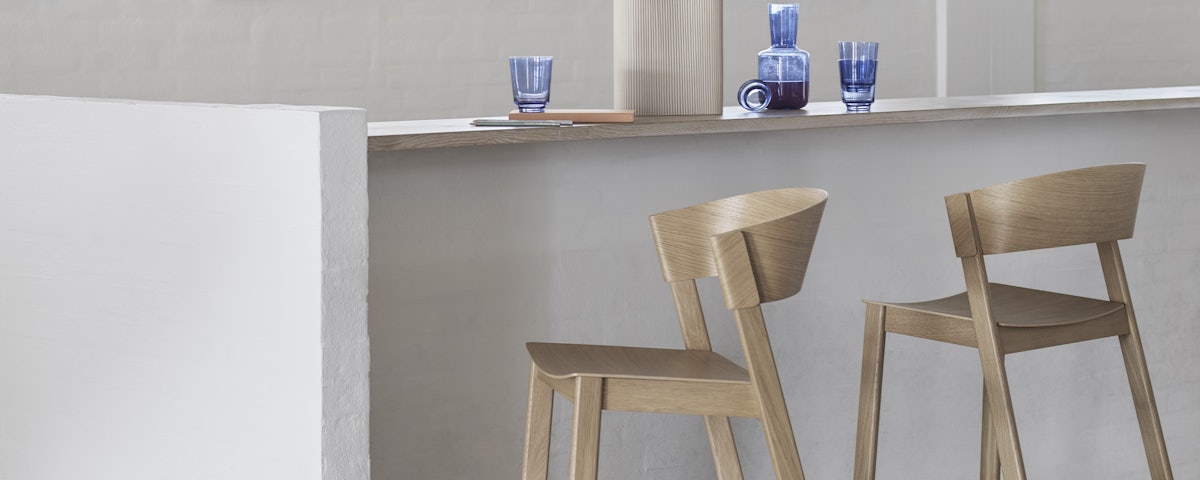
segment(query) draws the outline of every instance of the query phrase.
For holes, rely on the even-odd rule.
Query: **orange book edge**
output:
[[[544,112],[532,113],[527,112],[511,111],[507,117],[511,120],[570,120],[576,123],[629,123],[634,122],[635,110],[594,109],[548,109]]]

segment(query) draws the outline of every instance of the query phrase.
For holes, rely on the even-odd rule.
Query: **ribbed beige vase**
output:
[[[618,109],[634,109],[637,115],[681,115],[720,114],[722,110],[723,47],[722,42],[722,0],[614,0],[614,107]]]

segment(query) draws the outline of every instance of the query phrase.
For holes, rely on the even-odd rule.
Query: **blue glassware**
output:
[[[514,56],[509,58],[513,98],[520,112],[544,112],[550,98],[550,89],[553,57],[548,56]]]
[[[796,48],[799,4],[774,4],[769,4],[769,16],[772,41],[772,47],[758,53],[758,79],[770,89],[770,101],[765,108],[772,109],[800,109],[807,105],[809,97],[809,52]]]
[[[842,100],[846,105],[849,112],[862,112],[869,111],[875,97],[875,90],[878,46],[878,42],[850,42],[844,41],[839,43],[839,71],[841,80]]]
[[[765,83],[758,79],[752,79],[743,83],[738,92],[738,101],[740,106],[752,112],[760,112],[766,109],[771,102],[772,90]]]

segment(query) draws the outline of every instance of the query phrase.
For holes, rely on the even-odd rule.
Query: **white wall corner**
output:
[[[357,109],[324,110],[320,114],[322,266],[322,480],[365,480],[370,478],[369,435],[369,377],[370,359],[367,318],[368,264],[368,230],[366,111]]]
[[[337,107],[245,106],[0,95],[0,358],[0,364],[21,366],[0,371],[0,478],[26,480],[171,478],[177,480],[283,480],[366,479],[369,474],[368,409],[366,136],[364,111]]]

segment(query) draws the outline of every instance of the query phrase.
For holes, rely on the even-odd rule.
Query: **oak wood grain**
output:
[[[1020,447],[1015,415],[1013,408],[998,325],[991,304],[988,278],[982,254],[961,258],[975,325],[978,354],[981,362],[985,387],[988,393],[988,407],[994,437],[997,442],[1003,478],[1013,480],[1028,480]]]
[[[1001,480],[1001,468],[997,442],[990,406],[991,400],[985,384],[983,386],[981,426],[980,480]]]
[[[862,371],[860,381],[860,396],[857,427],[854,480],[874,480],[877,462],[878,437],[886,334],[884,326],[885,314],[885,306],[875,303],[867,303],[862,358]]]
[[[1123,335],[1128,332],[1128,325],[1124,311],[1120,310],[1107,315],[1080,323],[1037,328],[1022,328],[1000,327],[1000,334],[1004,354],[1008,354],[1093,340]]]
[[[531,342],[527,344],[532,363],[526,445],[526,475],[541,475],[542,424],[548,424],[548,406],[546,391],[557,392],[575,404],[575,432],[572,445],[572,478],[596,478],[593,445],[599,426],[600,409],[703,415],[717,475],[721,480],[741,480],[742,473],[728,416],[758,417],[762,423],[777,476],[782,479],[803,479],[799,456],[759,302],[783,299],[799,291],[828,194],[819,189],[791,188],[745,194],[651,216],[650,221],[665,280],[669,281],[686,350],[673,349]],[[711,346],[695,280],[716,275],[737,321],[748,370],[711,351]]]
[[[604,410],[701,415],[723,418],[731,416],[753,418],[758,416],[758,404],[755,400],[753,387],[749,382],[742,384],[725,384],[643,379],[609,378],[605,380]]]
[[[985,255],[1120,240],[1132,237],[1145,164],[1131,163],[1085,168],[1006,183],[969,192],[971,216],[978,230],[977,238]]]
[[[1133,235],[1145,165],[1139,164],[1117,164],[1066,171],[1001,184],[944,197],[956,254],[961,259],[967,292],[939,299],[908,303],[868,301],[868,337],[864,348],[874,349],[870,335],[877,312],[881,312],[884,331],[977,348],[984,379],[980,479],[1026,479],[1005,364],[1007,354],[1117,336],[1123,354],[1151,476],[1156,480],[1173,478],[1117,241]],[[988,282],[985,255],[1083,244],[1096,244],[1108,293],[1107,301]],[[871,479],[874,473],[873,437],[878,436],[877,409],[871,409],[864,392],[860,405],[860,449],[872,449],[856,457],[856,479]],[[864,352],[863,389],[870,389],[866,374],[883,361]]]
[[[1119,337],[1120,345],[1125,365],[1150,471],[1153,480],[1165,480],[1174,479],[1171,467],[1140,335],[1119,247],[1116,241],[1099,243],[1097,247],[1109,297],[1113,302],[1120,302],[1126,305],[1127,323],[1127,332]]]
[[[705,321],[695,280],[669,282],[685,346],[689,350],[711,351],[710,339]],[[735,440],[729,418],[724,416],[707,415],[705,419],[706,432],[708,436],[718,480],[742,480],[743,477]]]
[[[671,289],[680,326],[685,348],[692,350],[711,351],[711,343],[700,300],[695,280],[688,279],[679,281],[670,282]]]
[[[755,276],[752,267],[744,233],[740,230],[716,235],[711,238],[714,254],[720,275],[721,283],[726,307],[732,309],[746,308],[761,304]]]
[[[711,241],[712,236],[739,230],[749,230],[753,236],[762,237],[763,251],[760,271],[781,270],[779,274],[756,276],[756,280],[780,283],[784,285],[768,288],[770,298],[793,294],[797,291],[816,234],[814,220],[819,223],[828,194],[822,190],[809,188],[787,188],[757,192],[725,198],[650,216],[650,221],[664,276],[667,282],[712,277],[718,274]],[[796,262],[770,262],[776,256],[796,256]],[[788,244],[772,249],[771,241]],[[781,236],[789,239],[782,242],[776,239]],[[748,238],[748,244],[754,244],[756,240]]]
[[[709,438],[718,480],[742,480],[743,476],[735,440],[729,418],[724,416],[705,416],[706,428]]]
[[[548,472],[550,437],[553,403],[553,391],[549,385],[539,379],[539,374],[537,366],[531,362],[531,367],[529,385],[529,395],[526,416],[526,429],[522,475],[522,480],[546,480]]]
[[[571,450],[570,470],[572,480],[595,480],[598,475],[598,467],[602,388],[603,379],[592,377],[575,377],[575,394]]]
[[[751,307],[738,309],[735,314],[749,373],[756,391],[762,424],[776,479],[803,480],[804,476],[787,408],[761,308],[756,305]]]
[[[1122,303],[995,283],[991,283],[988,288],[992,296],[990,300],[995,312],[997,322],[1000,326],[1029,328],[1074,324],[1101,318],[1122,310],[1126,307]],[[896,315],[909,312],[924,313],[969,321],[973,319],[967,291],[952,296],[924,302],[902,303],[867,301],[895,308]]]
[[[560,378],[584,376],[615,378],[673,380],[684,380],[696,382],[749,383],[749,377],[744,369],[720,355],[710,351],[665,349],[599,345],[546,343],[531,342],[526,346],[534,363],[549,376]]]

